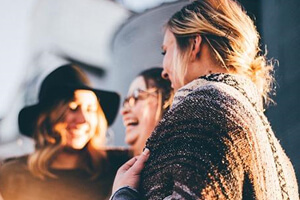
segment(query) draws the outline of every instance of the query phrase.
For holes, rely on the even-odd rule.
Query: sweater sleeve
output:
[[[140,195],[138,191],[128,186],[124,186],[126,187],[123,187],[119,189],[114,193],[110,199],[111,200],[139,200],[141,199]]]
[[[238,135],[242,135],[243,130],[238,124],[231,119],[230,111],[232,102],[218,91],[210,90],[209,94],[205,91],[196,92],[188,96],[178,105],[165,116],[149,139],[147,145],[151,152],[149,161],[143,172],[143,180],[142,184],[143,192],[147,199],[234,199],[242,196],[242,191],[243,169],[241,157],[236,148],[242,144],[235,145],[236,143],[243,142],[242,138],[233,138]],[[213,92],[219,94],[210,94]]]

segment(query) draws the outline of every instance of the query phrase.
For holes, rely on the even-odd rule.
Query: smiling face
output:
[[[93,91],[85,90],[75,90],[74,95],[74,99],[68,104],[68,108],[63,121],[56,124],[55,126],[59,133],[65,137],[66,146],[75,149],[83,149],[93,136],[94,136],[97,129],[98,121],[97,113],[98,107],[98,101],[96,96]]]
[[[135,155],[137,155],[141,153],[145,145],[147,139],[150,135],[154,129],[157,124],[158,119],[156,119],[156,115],[158,107],[158,97],[155,88],[146,88],[146,84],[143,77],[139,76],[133,81],[128,92],[128,96],[132,96],[134,94],[136,100],[130,100],[124,104],[122,111],[123,119],[124,126],[126,127],[126,131],[125,142],[130,145],[133,150]],[[131,101],[136,101],[132,103]]]
[[[173,33],[172,33],[167,29],[164,36],[164,39],[162,47],[162,54],[164,55],[163,64],[163,69],[162,76],[166,78],[170,79],[170,80],[172,84],[172,88],[173,88],[175,92],[181,87],[183,86],[176,73],[174,60],[173,58],[176,52],[176,47],[177,49],[176,43],[176,39]]]

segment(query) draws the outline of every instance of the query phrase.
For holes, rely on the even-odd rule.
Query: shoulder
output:
[[[185,116],[189,113],[193,113],[199,116],[206,113],[210,115],[209,119],[214,119],[213,115],[214,116],[227,116],[228,112],[234,110],[238,113],[243,110],[245,106],[248,106],[247,99],[238,91],[234,88],[226,84],[219,82],[206,81],[187,93],[186,95],[181,95],[182,91],[180,90],[178,91],[177,98],[182,98],[173,104],[172,108],[170,112],[172,116],[177,113],[181,115],[183,113]]]
[[[255,108],[262,109],[262,98],[254,83],[247,77],[242,76],[238,75],[226,74],[212,74],[195,80],[185,86],[179,90],[179,94],[174,97],[179,96],[183,100],[188,101],[200,99],[207,102],[212,101],[217,104],[223,104],[232,105],[239,104],[243,106],[254,106]],[[186,92],[187,89],[190,92]],[[183,95],[186,98],[182,98]],[[188,93],[188,95],[184,94]]]
[[[3,161],[2,162],[0,166],[1,171],[6,170],[11,170],[17,168],[23,168],[27,166],[27,162],[28,156],[26,155],[27,156],[17,157],[9,158]]]
[[[19,174],[23,174],[29,172],[27,169],[27,162],[28,156],[22,156],[24,157],[10,158],[5,160],[1,163],[0,170],[0,175],[1,179],[4,179],[6,177],[10,177],[15,176]]]
[[[243,103],[239,101],[235,90],[223,83],[207,81],[207,82],[200,84],[184,95],[178,95],[184,97],[173,106],[172,109],[165,115],[156,128],[149,141],[154,141],[153,145],[160,142],[162,138],[167,139],[165,138],[180,140],[200,137],[204,137],[208,140],[225,136],[233,129],[240,129],[239,124],[235,123],[243,114],[245,110]],[[200,141],[204,139],[199,138]]]
[[[22,178],[26,176],[30,173],[28,169],[27,168],[27,156],[23,156],[25,157],[11,158],[6,160],[2,162],[0,169],[0,185],[1,185],[8,182],[12,182],[17,183],[24,179]]]
[[[172,108],[174,108],[183,103],[188,102],[188,103],[193,102],[201,102],[205,101],[205,102],[218,100],[223,100],[234,97],[238,95],[237,91],[232,87],[224,83],[220,82],[209,81],[202,79],[197,79],[182,88],[177,91],[175,95]],[[200,103],[200,106],[204,106],[205,104],[201,105]]]
[[[218,84],[212,83],[207,83],[209,84],[202,85],[196,88],[185,95],[180,95],[181,90],[177,95],[177,99],[181,98],[180,100],[174,103],[166,118],[170,117],[177,119],[189,119],[195,117],[200,120],[206,113],[208,114],[212,112],[214,113],[214,116],[210,115],[209,119],[214,119],[211,117],[218,115],[223,115],[228,108],[235,104],[233,96],[228,90],[223,88],[224,86]],[[208,120],[207,116],[203,119]]]
[[[184,100],[187,101],[198,100],[196,99],[201,100],[205,102],[212,101],[219,103],[223,103],[225,99],[226,100],[231,99],[237,96],[237,91],[233,88],[223,83],[215,82],[208,82],[207,84],[203,85],[200,86],[188,94]]]

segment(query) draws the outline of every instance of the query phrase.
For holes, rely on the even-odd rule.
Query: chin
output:
[[[75,150],[80,150],[84,148],[86,146],[82,145],[73,145],[69,148],[71,148]]]
[[[78,152],[82,151],[83,148],[79,148],[75,146],[65,146],[64,149],[64,151],[68,153],[73,153],[71,154],[76,153],[80,153]]]
[[[137,140],[139,135],[137,130],[131,129],[129,130],[127,131],[129,132],[125,132],[125,142],[129,145],[130,145],[134,144]]]
[[[68,144],[67,147],[75,150],[79,150],[83,149],[86,145],[88,143],[70,143],[72,144]]]
[[[131,146],[133,146],[136,142],[138,138],[139,137],[130,137],[135,135],[130,135],[126,137],[125,138],[126,145],[127,144]]]
[[[131,146],[134,145],[134,140],[130,139],[126,139],[125,137],[125,142],[126,144]]]

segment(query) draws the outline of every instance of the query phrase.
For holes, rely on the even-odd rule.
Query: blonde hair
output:
[[[253,22],[250,18],[238,3],[232,0],[199,0],[193,2],[174,14],[166,24],[166,28],[172,32],[176,39],[176,46],[173,59],[177,76],[183,83],[183,75],[186,70],[187,61],[190,59],[190,55],[193,47],[193,39],[195,35],[200,35],[203,42],[207,42],[211,49],[215,58],[221,66],[235,73],[248,76],[256,85],[260,93],[266,102],[270,101],[269,94],[273,87],[273,66],[271,62],[267,62],[265,55],[262,55],[259,45],[259,35]]]
[[[50,107],[41,112],[37,120],[35,131],[33,136],[36,143],[36,148],[35,152],[30,155],[28,161],[28,169],[33,175],[43,179],[46,177],[57,178],[54,174],[49,171],[51,163],[55,158],[58,153],[62,150],[66,141],[63,135],[58,132],[55,124],[64,120],[65,114],[69,108],[69,101],[65,99],[60,101]],[[91,174],[91,178],[98,176],[104,169],[102,161],[107,157],[104,150],[106,141],[107,121],[105,117],[104,113],[99,103],[98,105],[97,113],[98,117],[98,125],[96,131],[94,135],[90,140],[84,150],[87,156],[86,170]]]
[[[157,95],[158,93],[158,105],[155,117],[155,121],[158,123],[170,108],[172,104],[172,101],[174,97],[174,92],[175,91],[171,90],[170,91],[168,98],[165,98],[164,95],[165,95],[161,89],[160,88],[156,88],[158,89]]]

